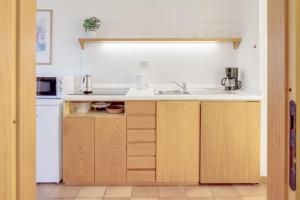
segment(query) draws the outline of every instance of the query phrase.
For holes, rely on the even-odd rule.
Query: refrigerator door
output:
[[[36,172],[37,182],[42,183],[49,183],[53,182],[58,183],[61,181],[62,177],[61,149],[61,105],[58,104],[54,105],[37,105],[36,110],[36,160]]]

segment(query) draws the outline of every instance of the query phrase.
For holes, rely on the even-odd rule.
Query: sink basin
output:
[[[157,90],[156,95],[183,95],[184,93],[180,90],[174,90],[168,89],[170,90]]]
[[[233,92],[229,91],[225,91],[221,89],[213,88],[202,88],[200,89],[190,89],[189,88],[188,93],[183,93],[182,90],[168,89],[163,89],[165,90],[160,89],[156,90],[155,94],[158,95],[210,95],[227,94],[236,94]]]

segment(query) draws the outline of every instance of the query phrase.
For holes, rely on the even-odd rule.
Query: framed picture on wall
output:
[[[39,65],[51,65],[52,63],[52,23],[53,11],[51,10],[37,10],[36,21],[36,63]]]

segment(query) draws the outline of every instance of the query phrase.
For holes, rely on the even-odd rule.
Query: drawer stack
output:
[[[145,182],[155,182],[156,170],[156,102],[152,101],[126,101],[127,125],[127,181],[130,182],[142,183]]]

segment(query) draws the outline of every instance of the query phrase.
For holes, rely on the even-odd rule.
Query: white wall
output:
[[[267,126],[267,117],[268,119],[267,112],[267,99],[268,101],[267,94],[267,77],[268,79],[267,70],[267,63],[268,65],[267,58],[268,51],[267,46],[268,40],[267,27],[267,23],[268,19],[267,14],[267,0],[262,0],[260,1],[259,2],[259,36],[260,40],[259,45],[259,66],[260,66],[259,70],[260,74],[259,73],[260,83],[260,92],[262,96],[263,99],[261,104],[262,108],[261,113],[261,173],[263,176],[267,176],[267,134],[268,136],[267,131],[268,131]]]
[[[128,43],[87,45],[87,49],[81,52],[77,41],[80,36],[86,36],[81,25],[84,18],[95,15],[104,21],[100,31],[100,36],[109,37],[197,37],[202,21],[236,21],[239,15],[238,10],[238,0],[132,0],[128,1],[120,0],[87,0],[83,1],[65,0],[38,0],[38,9],[54,9],[53,34],[53,66],[38,66],[37,75],[60,75],[73,74],[88,73],[92,73],[97,83],[133,83],[139,60],[149,60],[149,72],[153,83],[168,83],[173,80],[182,80],[195,83],[218,84],[224,72],[224,68],[230,66],[237,66],[237,51],[233,49],[231,44],[139,44]]]
[[[53,64],[49,66],[37,66],[37,75],[43,76],[47,75],[54,76],[92,74],[96,83],[115,84],[127,84],[134,83],[134,78],[140,60],[149,60],[149,73],[152,83],[168,83],[174,80],[185,81],[189,83],[212,84],[219,84],[221,78],[224,74],[224,68],[230,66],[239,66],[244,88],[259,91],[264,95],[262,114],[261,155],[261,175],[266,176],[267,151],[266,140],[267,136],[266,127],[266,44],[262,41],[266,41],[266,0],[83,0],[37,0],[37,8],[42,9],[53,9],[54,13],[53,20]],[[84,51],[80,50],[78,38],[85,36],[81,21],[90,16],[98,16],[103,22],[100,31],[100,36],[105,37],[198,37],[206,22],[240,22],[239,31],[243,40],[238,50],[233,50],[232,44],[199,43],[116,43],[88,44]],[[257,44],[257,49],[252,47]]]
[[[259,48],[258,50],[259,44],[259,1],[253,0],[240,0],[240,5],[238,10],[240,14],[239,16],[240,22],[240,33],[242,41],[238,50],[238,65],[242,71],[241,76],[243,82],[247,84],[246,87],[252,90],[256,90],[260,88],[259,78]],[[253,47],[257,45],[257,48]]]
[[[261,152],[260,156],[261,158],[261,176],[267,176],[267,87],[267,62],[266,64],[267,56],[267,13],[267,5],[265,0],[258,1],[246,0],[240,0],[240,5],[239,9],[240,15],[240,33],[243,40],[238,50],[238,64],[242,70],[242,74],[241,75],[244,82],[247,83],[246,87],[250,90],[255,90],[259,89],[260,92],[263,97],[261,104],[261,136],[260,140]]]
[[[218,84],[223,74],[223,70],[224,66],[231,66],[236,64],[236,52],[232,49],[232,44],[221,45],[208,43],[203,45],[188,43],[181,44],[171,43],[168,44],[164,43],[137,43],[107,43],[100,45],[91,45],[83,52],[82,56],[83,74],[92,74],[98,83],[134,83],[135,74],[137,71],[138,61],[144,59],[149,60],[149,66],[148,73],[152,83],[169,83],[175,80],[183,80],[189,83]]]

